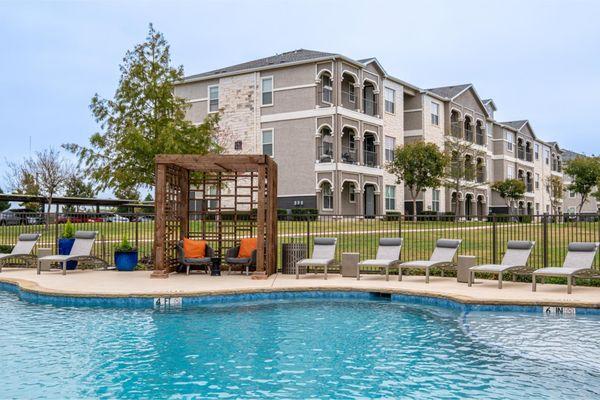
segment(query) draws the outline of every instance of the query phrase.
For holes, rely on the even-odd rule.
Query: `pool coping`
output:
[[[562,309],[574,310],[577,314],[600,314],[600,303],[590,303],[578,301],[558,301],[485,299],[476,299],[461,295],[436,293],[423,290],[393,288],[354,288],[345,286],[285,287],[273,287],[203,290],[195,292],[163,292],[123,294],[119,293],[76,293],[46,288],[32,281],[16,278],[0,277],[0,289],[16,293],[21,300],[41,304],[50,304],[66,306],[78,306],[164,308],[175,308],[195,305],[260,300],[278,300],[308,298],[344,298],[365,299],[388,298],[394,302],[439,306],[462,311],[506,311],[541,312],[549,307],[553,308],[552,312],[563,313]]]

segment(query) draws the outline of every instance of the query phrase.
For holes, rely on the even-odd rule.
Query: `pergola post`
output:
[[[155,227],[154,250],[154,270],[151,277],[168,277],[165,264],[166,214],[166,164],[157,164],[156,169],[155,205]]]

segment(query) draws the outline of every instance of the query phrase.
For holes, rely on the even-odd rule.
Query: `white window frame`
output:
[[[384,153],[385,161],[388,162],[392,162],[394,159],[394,153],[396,146],[396,138],[392,136],[384,136]],[[393,140],[392,149],[388,148],[388,140],[389,138],[392,142]],[[388,151],[391,152],[391,157],[388,158]]]
[[[329,74],[324,73],[321,77],[321,82],[322,90],[321,99],[323,103],[329,104],[333,104],[333,77],[328,75]],[[327,88],[330,94],[330,98],[329,101],[325,100],[325,92]],[[330,80],[331,84],[332,85],[325,85],[323,79],[326,77]]]
[[[538,160],[539,158],[539,153],[540,147],[538,143],[534,143],[534,156],[535,160]]]
[[[433,190],[432,191],[432,211],[436,212],[440,212],[440,191],[439,189],[435,189]]]
[[[322,188],[321,193],[323,205],[323,210],[332,211],[333,209],[333,203],[334,201],[333,196],[334,192],[333,187],[329,182],[324,182]],[[331,198],[331,207],[326,207],[325,196],[326,198],[325,188],[328,187],[330,191],[328,195],[326,196]]]
[[[219,109],[219,98],[220,94],[219,85],[211,85],[207,87],[207,109],[209,114],[216,113],[218,113]],[[216,110],[212,111],[211,110],[211,89],[213,89],[214,88],[218,89],[217,90],[217,99],[216,97],[217,105]]]
[[[514,152],[514,135],[513,133],[509,131],[505,131],[505,140],[507,145],[506,146],[507,151],[512,152]]]
[[[274,128],[269,128],[267,129],[262,129],[261,132],[261,154],[266,154],[264,150],[264,146],[269,144],[271,145],[271,153],[273,153],[268,156],[273,157],[274,157],[275,153],[274,138]],[[264,140],[264,133],[266,132],[270,132],[271,134],[271,142],[266,144]]]
[[[350,186],[349,184],[348,199],[349,203],[356,203],[356,190],[354,185],[352,183]]]
[[[384,106],[385,112],[391,114],[395,114],[396,106],[395,108],[396,102],[395,103],[396,96],[396,90],[388,87],[384,87]],[[388,111],[388,106],[387,108],[388,103],[391,104],[391,111]],[[391,93],[391,100],[388,100],[388,93]]]
[[[385,206],[386,210],[392,211],[396,210],[396,186],[394,185],[385,185]],[[389,201],[393,202],[393,207],[389,207],[388,202],[391,202]],[[391,197],[387,196],[389,195],[388,189],[389,191],[390,189],[393,196]]]
[[[507,167],[507,179],[515,179],[515,171],[514,166],[510,165],[508,166]]]
[[[261,78],[261,106],[265,107],[266,106],[273,106],[274,102],[274,80],[273,76],[266,76]],[[269,103],[265,103],[263,102],[265,93],[270,93],[264,91],[264,81],[265,81],[270,79],[271,83],[271,88],[270,92],[271,96],[271,102]]]
[[[439,116],[440,104],[436,102],[432,101],[431,104],[431,124],[435,126],[439,126]],[[434,114],[434,110],[436,111]]]
[[[547,149],[543,149],[544,153],[544,162],[546,165],[550,165],[550,150],[546,148]]]
[[[535,173],[535,189],[538,190],[539,190],[540,186],[540,175],[539,173]]]

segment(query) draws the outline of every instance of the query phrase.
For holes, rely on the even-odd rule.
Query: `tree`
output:
[[[88,170],[92,179],[98,183],[98,188],[102,190],[110,188],[124,190],[130,188],[152,187],[154,183],[154,156],[161,153],[178,154],[204,154],[221,151],[216,139],[219,114],[210,114],[201,125],[196,126],[185,118],[189,105],[174,94],[174,84],[183,79],[183,68],[171,66],[170,49],[163,35],[150,25],[146,41],[135,46],[133,50],[127,52],[120,67],[121,78],[113,99],[102,99],[97,93],[92,99],[90,107],[96,121],[102,130],[91,136],[89,147],[66,143],[64,147],[77,155],[81,164]]]
[[[446,156],[441,152],[435,144],[421,141],[395,148],[394,160],[387,165],[387,171],[397,176],[397,183],[404,183],[405,188],[409,189],[412,200],[413,208],[413,221],[417,221],[417,211],[416,204],[418,195],[428,188],[435,188],[440,186],[447,160]]]
[[[9,179],[15,191],[30,194],[35,191],[41,196],[45,197],[48,207],[48,212],[50,212],[54,196],[62,192],[71,173],[72,168],[62,157],[59,151],[55,149],[51,148],[35,153],[35,156],[27,158],[21,163],[9,163]]]
[[[507,206],[509,215],[512,213],[511,201],[517,201],[524,197],[524,194],[526,190],[526,185],[522,180],[518,179],[507,179],[505,180],[496,182],[492,185],[491,189],[497,192],[500,196],[505,202]]]
[[[446,166],[443,181],[444,186],[454,191],[456,195],[454,202],[456,213],[456,218],[458,218],[459,210],[459,194],[468,189],[475,188],[485,183],[482,182],[475,182],[476,173],[473,161],[477,156],[484,157],[483,153],[475,149],[472,143],[463,140],[452,136],[447,136],[445,142],[445,154],[449,161]]]
[[[131,200],[133,202],[139,202],[140,197],[140,193],[136,189],[132,188],[127,188],[123,189],[119,189],[115,191],[115,195],[117,199]],[[127,213],[130,211],[130,207],[124,206],[118,206],[116,212],[121,213]]]
[[[564,191],[564,186],[563,181],[560,177],[553,175],[546,178],[546,183],[549,189],[550,201],[553,214],[558,214],[558,207],[560,206]]]
[[[84,177],[80,175],[76,174],[72,174],[68,179],[65,186],[65,194],[67,197],[84,198],[94,198],[96,195],[96,191],[95,191],[92,183],[86,181]],[[79,206],[69,206],[65,207],[65,212],[79,212]]]
[[[581,213],[583,207],[592,193],[593,189],[597,186],[600,179],[600,160],[596,157],[578,157],[568,162],[564,170],[564,173],[570,176],[572,180],[567,189],[582,196],[580,202],[578,209],[578,213]]]
[[[0,201],[0,212],[1,212],[10,208],[10,203],[7,201]],[[0,194],[2,194],[4,193],[2,189],[0,187]]]

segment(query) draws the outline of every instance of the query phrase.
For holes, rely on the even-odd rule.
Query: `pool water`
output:
[[[552,317],[529,313],[467,313],[420,305],[406,305],[385,301],[315,299],[211,305],[172,311],[106,308],[61,307],[30,304],[19,300],[16,295],[0,291],[0,398],[154,398],[336,398],[470,398],[477,399],[570,398],[599,398],[600,389],[600,316]]]

